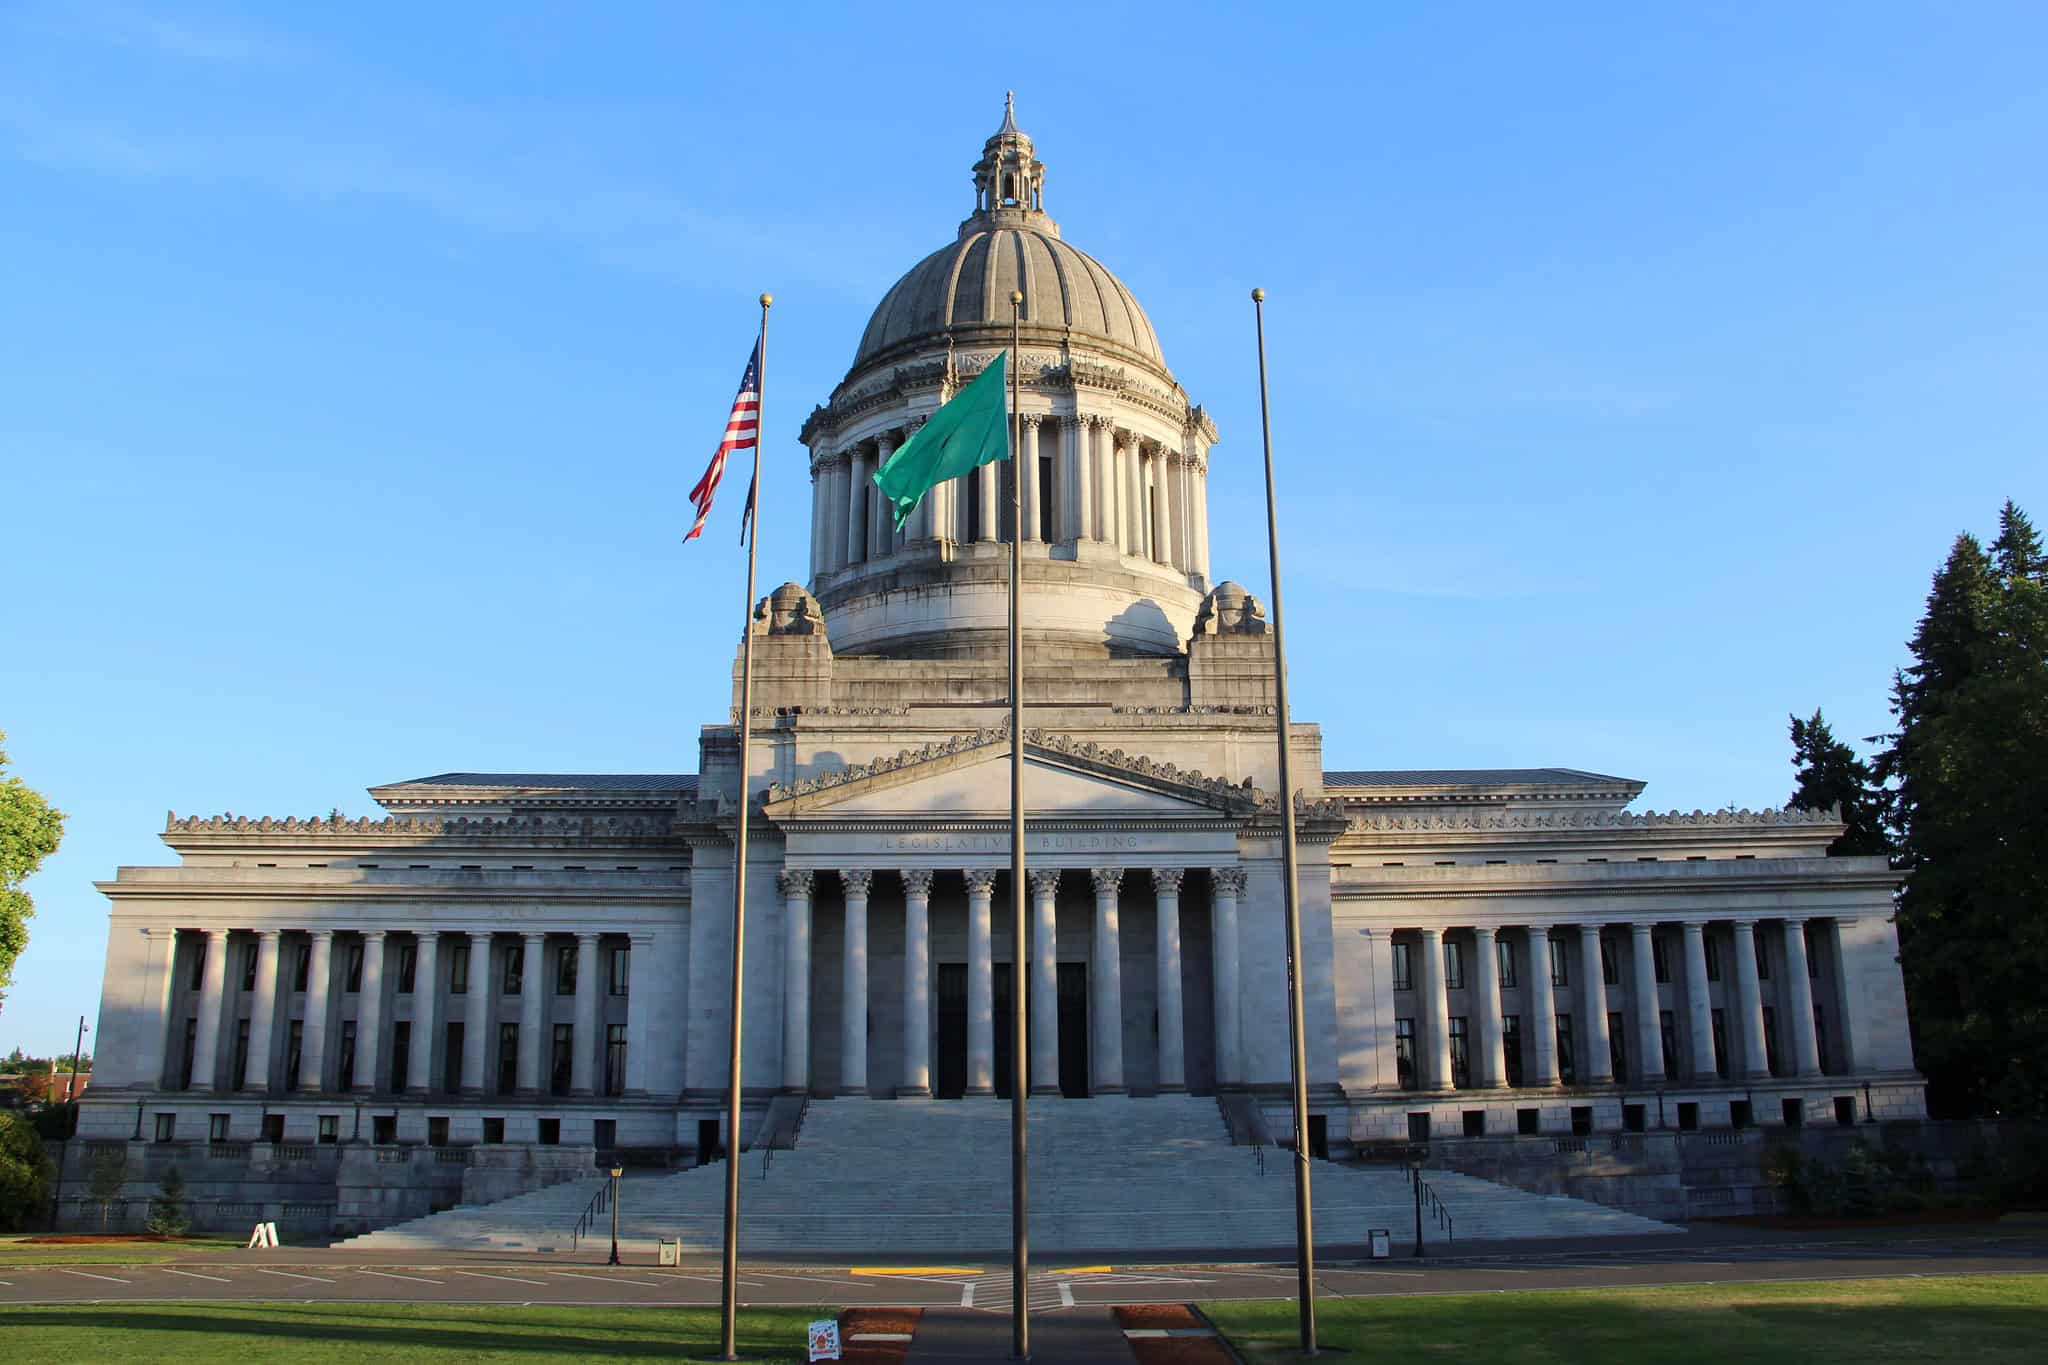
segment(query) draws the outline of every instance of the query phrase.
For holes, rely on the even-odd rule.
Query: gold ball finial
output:
[[[759,297],[760,305],[765,309],[771,307],[773,302],[773,298],[772,294],[763,292]]]
[[[1256,303],[1262,303],[1265,298],[1265,291],[1261,288],[1254,288],[1251,292],[1251,298]]]
[[[1013,290],[1010,295],[1010,300],[1013,306],[1021,306],[1024,297],[1021,291]]]

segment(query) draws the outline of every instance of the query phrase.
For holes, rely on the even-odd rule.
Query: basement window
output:
[[[1405,866],[1405,862],[1396,861],[1382,862],[1382,867],[1400,867]]]
[[[1654,856],[1639,856],[1635,861],[1642,862],[1654,862],[1660,860]]]
[[[1603,864],[1609,861],[1604,857],[1589,857],[1587,860],[1588,863],[1599,863]]]

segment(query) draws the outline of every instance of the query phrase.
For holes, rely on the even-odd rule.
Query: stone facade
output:
[[[557,1180],[600,1150],[684,1162],[722,1141],[736,820],[752,821],[744,1012],[746,1095],[757,1114],[777,1095],[976,1095],[1007,1085],[1009,967],[1024,953],[1032,1090],[1071,1095],[1245,1092],[1285,1131],[1288,1054],[1271,633],[1253,595],[1209,576],[1205,477],[1217,427],[1177,386],[1135,299],[1044,216],[1042,165],[1010,117],[977,163],[975,214],[882,301],[849,376],[804,427],[814,490],[810,583],[777,587],[755,609],[753,746],[741,756],[736,713],[703,729],[696,774],[447,774],[372,789],[381,818],[168,818],[176,866],[125,868],[115,877],[95,1084],[83,1102],[83,1136],[149,1164],[181,1151],[236,1210],[234,1171],[305,1210],[324,1182],[339,1224],[360,1225]],[[1290,725],[1295,772],[1313,1137],[1328,1150],[1430,1138],[1833,1121],[1850,1100],[1885,1118],[1920,1115],[1883,860],[1826,857],[1834,816],[1784,811],[1632,815],[1642,784],[1580,771],[1402,772],[1325,770],[1317,726]],[[1005,633],[1007,464],[936,489],[901,536],[889,532],[868,475],[926,415],[1009,340],[1009,288],[1025,291],[1023,517],[1028,886],[1009,887]],[[355,1144],[389,1190],[373,1199],[324,1148]],[[1030,940],[1011,941],[1012,894],[1025,898]]]

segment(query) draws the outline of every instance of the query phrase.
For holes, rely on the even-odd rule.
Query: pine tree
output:
[[[1820,709],[1809,720],[1789,717],[1797,781],[1789,804],[1796,808],[1817,811],[1838,809],[1846,830],[1828,847],[1829,856],[1886,855],[1892,853],[1892,841],[1884,826],[1884,799],[1875,782],[1870,768],[1849,746],[1835,738]]]
[[[2048,597],[2040,539],[2018,507],[2007,502],[1989,554],[1970,535],[1961,536],[1932,585],[1925,612],[1909,645],[1914,662],[1895,679],[1893,709],[1899,725],[1876,769],[1891,784],[1890,821],[1907,878],[1899,900],[1898,927],[1918,1053],[1936,1112],[2048,1116],[2048,890],[2048,642]]]
[[[147,1226],[148,1231],[159,1236],[174,1237],[183,1236],[189,1227],[189,1219],[185,1211],[186,1192],[184,1182],[176,1164],[167,1168],[159,1184],[159,1193],[150,1199]]]

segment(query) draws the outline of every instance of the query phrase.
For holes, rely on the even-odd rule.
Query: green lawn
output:
[[[1646,1359],[1754,1362],[1878,1361],[1967,1361],[1977,1365],[2042,1361],[2048,1336],[2048,1274],[1427,1296],[1318,1301],[1319,1341],[1367,1359],[1480,1360],[1512,1357],[1519,1365],[1639,1365]],[[1251,1362],[1295,1359],[1298,1340],[1295,1306],[1290,1302],[1204,1304],[1203,1309]]]
[[[648,1357],[687,1361],[717,1360],[720,1318],[716,1309],[318,1304],[220,1304],[197,1305],[136,1304],[83,1307],[0,1307],[0,1336],[9,1365],[87,1360],[205,1361],[283,1359],[297,1361],[542,1361]],[[761,1361],[794,1362],[805,1359],[805,1327],[813,1319],[834,1315],[832,1308],[745,1310],[738,1323],[738,1354]]]
[[[20,1266],[118,1264],[143,1265],[169,1262],[179,1253],[196,1249],[241,1249],[245,1243],[239,1240],[202,1237],[182,1239],[173,1243],[110,1241],[100,1244],[85,1242],[42,1244],[28,1242],[17,1236],[0,1236],[0,1267]]]

